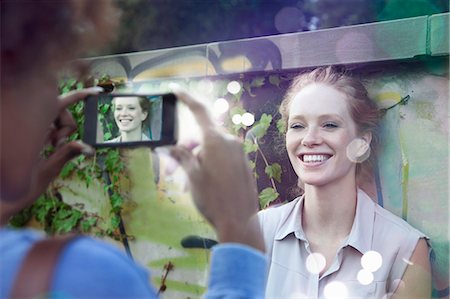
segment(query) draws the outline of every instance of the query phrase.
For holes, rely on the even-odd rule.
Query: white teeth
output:
[[[322,162],[328,159],[329,158],[325,155],[303,155],[303,161],[306,162]]]

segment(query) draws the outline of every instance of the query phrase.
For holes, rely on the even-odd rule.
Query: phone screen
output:
[[[176,143],[176,113],[175,105],[176,99],[173,94],[152,95],[134,94],[100,94],[100,95],[88,97],[86,101],[85,114],[85,124],[84,141],[96,147],[150,146],[150,147]]]

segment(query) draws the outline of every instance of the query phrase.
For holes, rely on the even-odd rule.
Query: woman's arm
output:
[[[431,298],[431,268],[429,258],[429,248],[425,239],[420,239],[410,259],[411,264],[408,266],[402,279],[403,283],[399,285],[392,298],[395,299],[401,299],[405,298],[411,299],[416,298],[418,299]]]

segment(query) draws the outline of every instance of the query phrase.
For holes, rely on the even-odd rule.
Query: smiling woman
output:
[[[150,114],[151,103],[144,97],[118,97],[113,99],[114,120],[120,132],[120,135],[106,142],[122,142],[145,141],[151,140],[148,136],[143,133],[143,130]]]
[[[271,261],[267,289],[267,297],[290,297],[294,294],[310,298],[328,298],[337,296],[344,298],[381,298],[387,294],[402,298],[429,298],[431,294],[431,279],[426,236],[401,219],[379,206],[360,188],[359,179],[363,174],[369,173],[376,159],[376,150],[378,142],[379,112],[377,107],[368,97],[366,89],[357,79],[332,67],[322,67],[296,77],[280,107],[280,111],[287,127],[286,146],[290,162],[298,178],[298,184],[305,191],[302,196],[283,206],[264,210],[259,213],[260,224],[265,237],[266,250]]]

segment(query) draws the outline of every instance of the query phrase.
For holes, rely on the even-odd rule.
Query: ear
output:
[[[141,117],[141,121],[143,121],[147,118],[148,112],[144,111],[143,112]]]
[[[365,133],[364,131],[360,137],[362,139],[370,146],[372,138],[372,133],[370,131],[366,131]]]

